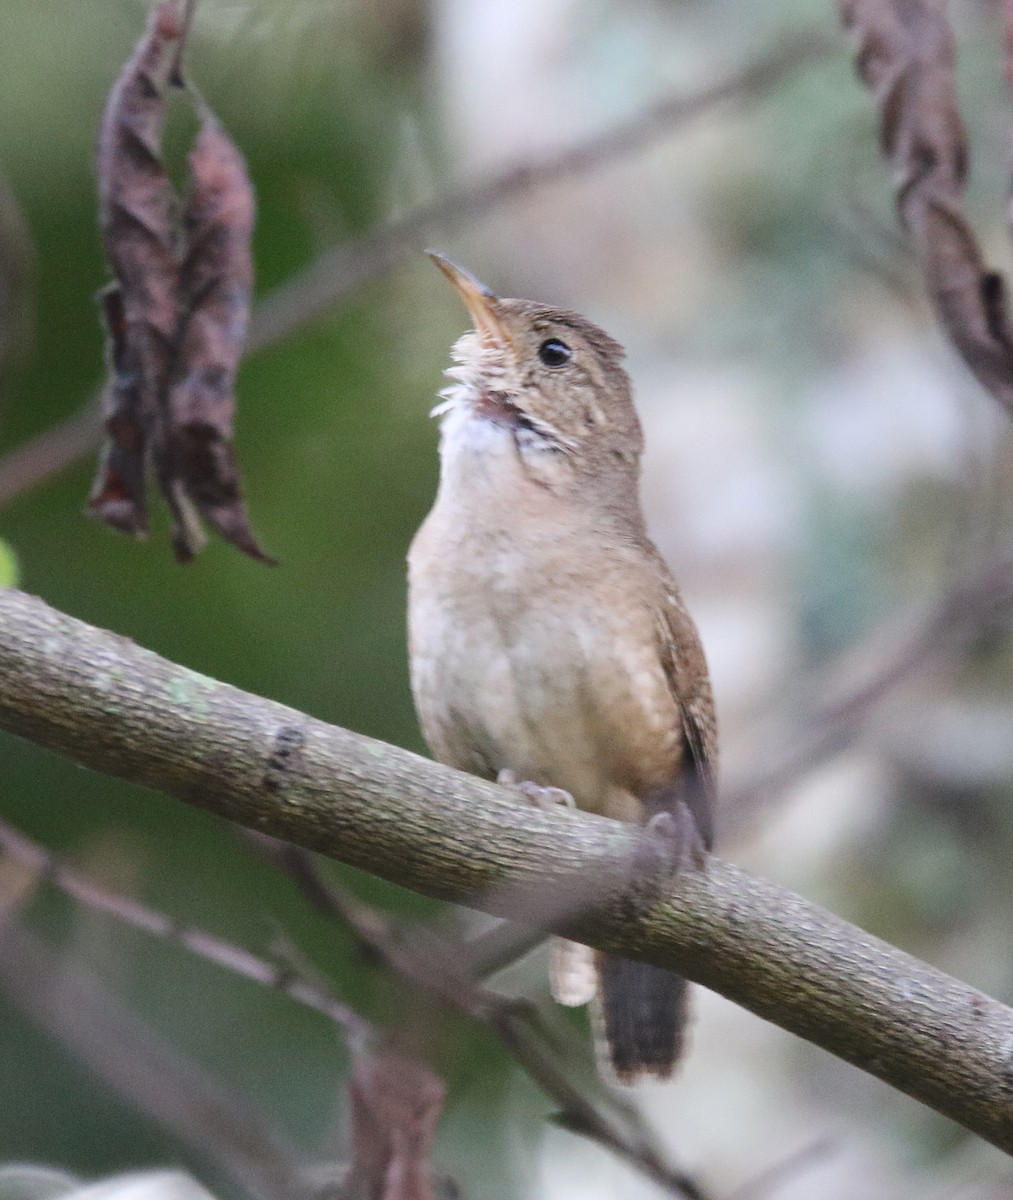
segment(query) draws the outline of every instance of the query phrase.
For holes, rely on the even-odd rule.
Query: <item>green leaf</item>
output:
[[[19,581],[19,565],[13,550],[5,540],[0,539],[0,588],[16,587]]]

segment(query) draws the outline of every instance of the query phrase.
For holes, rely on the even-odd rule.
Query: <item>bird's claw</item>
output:
[[[706,863],[706,850],[696,822],[687,805],[681,801],[676,803],[673,809],[655,813],[646,823],[646,832],[652,843],[652,851],[661,857],[673,876],[685,870],[702,870]]]
[[[519,781],[513,771],[504,768],[497,774],[497,783],[519,793],[535,806],[544,809],[552,809],[559,806],[570,808],[576,808],[575,800],[572,795],[563,789],[556,787],[539,785],[529,781]]]

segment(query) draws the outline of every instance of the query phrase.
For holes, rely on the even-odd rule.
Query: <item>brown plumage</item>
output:
[[[507,770],[518,780],[566,790],[582,809],[637,823],[685,804],[693,815],[703,844],[710,847],[717,753],[716,726],[708,674],[698,635],[662,558],[646,535],[638,495],[642,437],[618,343],[580,315],[527,301],[499,299],[449,260],[433,256],[461,293],[476,325],[454,346],[453,384],[443,392],[440,483],[435,505],[416,536],[409,555],[409,643],[413,692],[423,732],[437,759],[490,779]],[[599,954],[596,959],[603,1031],[613,1069],[621,1080],[668,1075],[678,1055],[685,1010],[685,981],[644,964]],[[586,998],[557,971],[553,989],[563,1001]]]

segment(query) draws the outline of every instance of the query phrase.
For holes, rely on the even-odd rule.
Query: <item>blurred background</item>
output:
[[[1013,551],[1009,421],[959,366],[934,326],[897,222],[871,103],[857,82],[832,4],[782,0],[752,7],[724,0],[201,0],[189,52],[190,72],[244,152],[258,193],[257,293],[268,300],[330,249],[434,205],[393,243],[367,242],[363,258],[330,260],[335,304],[270,336],[240,372],[237,444],[256,530],[283,565],[268,570],[216,541],[188,568],[173,564],[164,518],[141,545],[82,517],[95,459],[90,452],[0,507],[0,570],[53,605],[200,671],[381,739],[422,751],[408,688],[404,639],[404,553],[435,491],[437,428],[426,418],[465,315],[421,248],[437,244],[498,290],[581,310],[624,343],[648,440],[643,496],[653,534],[680,579],[711,659],[724,745],[721,852],[1007,1001],[1013,1001],[1010,852],[1013,847],[1013,633],[1008,614],[930,624],[947,598]],[[146,19],[141,0],[3,0],[0,28],[0,480],[4,455],[79,412],[104,374],[95,295],[106,279],[96,228],[93,147],[105,95]],[[763,1193],[782,1197],[995,1197],[1013,1195],[1013,1171],[1001,1153],[854,1069],[711,995],[698,992],[691,1051],[677,1082],[634,1095],[673,1158],[725,1196],[796,1152],[814,1152]],[[403,1019],[404,995],[217,820],[78,768],[0,733],[0,814],[104,884],[268,956],[281,932],[349,1003],[379,1022]],[[348,1051],[330,1023],[229,973],[42,891],[24,917],[70,973],[90,969],[167,1043],[241,1094],[308,1159],[342,1152]],[[598,1148],[544,1122],[553,1107],[482,1028],[441,1014],[428,1048],[449,1089],[435,1156],[468,1197],[653,1197],[659,1189]],[[41,1161],[85,1175],[180,1163],[227,1196],[240,1193],[158,1123],[121,1100],[11,1000],[0,994],[0,1160]],[[565,178],[454,207],[439,204],[459,187],[564,149],[638,113],[660,96],[697,89],[815,28],[830,40],[767,88],[682,123],[659,123],[640,147]],[[990,256],[1007,266],[1008,121],[998,0],[955,3],[960,85],[975,157],[969,210]],[[383,910],[424,919],[438,906],[333,865],[332,874]],[[546,1001],[543,955],[514,967],[503,985]],[[167,161],[180,176],[190,127],[181,115],[169,125]],[[874,687],[896,665],[895,686]]]

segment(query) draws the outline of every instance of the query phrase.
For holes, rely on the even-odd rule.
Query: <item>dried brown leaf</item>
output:
[[[110,380],[104,394],[104,414],[108,441],[89,502],[89,511],[121,530],[142,534],[148,523],[144,484],[145,446],[158,419],[159,399],[167,380],[178,323],[177,300],[179,270],[174,222],[175,194],[158,158],[165,113],[165,94],[175,62],[182,30],[178,0],[162,0],[152,11],[143,36],[110,92],[100,129],[97,168],[99,188],[99,222],[103,246],[116,282],[102,298],[110,341]]]
[[[430,1161],[431,1148],[443,1106],[445,1087],[437,1075],[423,1062],[388,1050],[383,1053],[362,1053],[355,1057],[348,1089],[351,1112],[352,1164],[341,1195],[349,1200],[435,1200],[434,1174]]]
[[[89,511],[122,532],[140,534],[147,528],[144,476],[145,450],[145,433],[141,422],[138,381],[139,375],[135,343],[127,337],[122,291],[116,282],[104,289],[101,297],[109,360],[109,377],[102,395],[103,414],[108,435],[89,502]]]
[[[251,248],[255,201],[241,155],[206,106],[198,100],[203,125],[190,159],[190,186],[184,214],[159,157],[168,86],[181,86],[180,61],[194,0],[161,0],[152,11],[146,31],[110,93],[101,128],[97,163],[101,236],[114,280],[103,296],[110,372],[102,399],[107,439],[88,510],[119,530],[142,535],[148,527],[145,476],[149,460],[172,518],[173,545],[178,561],[189,562],[207,541],[201,518],[244,552],[263,561],[273,562],[256,543],[244,505],[232,440],[235,380],[248,324],[253,275]]]
[[[954,84],[955,44],[943,11],[928,0],[840,0],[842,20],[859,34],[858,71],[879,106],[881,146],[894,167],[898,209],[918,254],[939,321],[969,368],[985,389],[1013,415],[1013,334],[1008,319],[1001,276],[987,268],[963,208],[968,156],[967,140],[957,105]]]
[[[212,114],[205,112],[202,128],[190,157],[190,185],[184,218],[185,254],[181,272],[180,299],[183,315],[174,376],[168,392],[168,435],[164,447],[156,446],[156,467],[164,482],[191,499],[204,518],[228,541],[256,559],[271,561],[254,539],[243,498],[233,444],[234,386],[248,325],[253,283],[251,241],[254,222],[254,197],[241,154]]]

